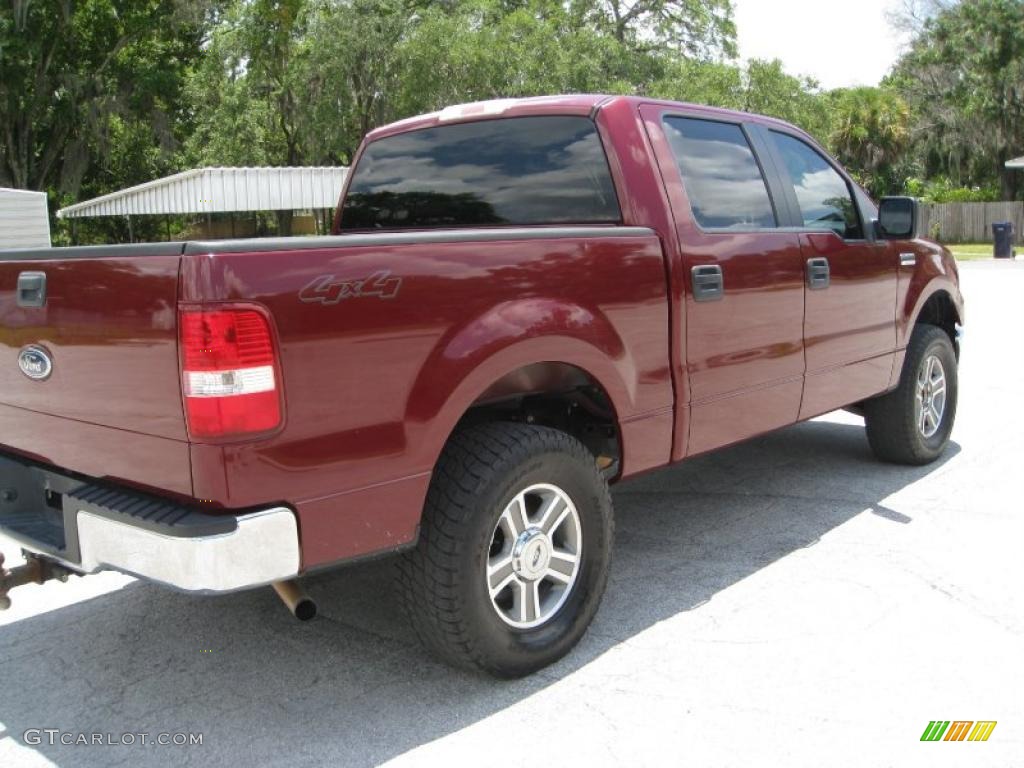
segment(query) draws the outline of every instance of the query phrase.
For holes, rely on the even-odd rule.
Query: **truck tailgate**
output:
[[[0,449],[13,449],[71,470],[95,476],[123,477],[137,483],[188,495],[192,491],[177,359],[176,307],[181,243],[0,252]],[[19,276],[34,272],[45,278],[45,301],[18,295]],[[150,476],[139,476],[139,467],[152,467]],[[23,287],[40,283],[30,277]]]

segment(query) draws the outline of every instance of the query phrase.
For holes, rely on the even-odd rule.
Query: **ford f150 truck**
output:
[[[569,96],[465,104],[379,128],[365,138],[341,195],[332,236],[0,252],[0,530],[22,543],[28,563],[3,574],[3,589],[49,577],[114,569],[185,590],[219,592],[272,584],[297,601],[296,576],[372,556],[395,552],[400,598],[424,644],[452,663],[507,677],[524,675],[561,657],[578,641],[597,610],[608,572],[614,525],[608,484],[846,406],[864,414],[870,446],[882,460],[918,464],[935,460],[947,445],[957,402],[958,331],[964,312],[955,263],[945,248],[917,236],[916,203],[905,197],[873,202],[807,134],[779,120],[704,107],[629,97]]]

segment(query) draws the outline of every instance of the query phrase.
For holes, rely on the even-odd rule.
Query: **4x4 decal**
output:
[[[368,278],[353,280],[337,280],[334,275],[326,275],[315,278],[299,292],[299,300],[306,303],[320,303],[326,305],[335,305],[347,298],[374,297],[382,299],[391,299],[397,296],[402,282],[401,277],[391,277],[390,271],[382,270],[371,274]]]

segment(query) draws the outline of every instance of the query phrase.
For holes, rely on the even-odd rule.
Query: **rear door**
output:
[[[673,256],[681,260],[686,281],[684,351],[689,388],[688,454],[707,451],[796,421],[803,382],[803,266],[798,233],[779,228],[789,215],[777,175],[752,125],[695,110],[649,105],[641,108],[673,211],[681,251]]]
[[[800,243],[805,265],[806,303],[804,338],[807,373],[799,418],[804,419],[865,399],[886,389],[891,375],[896,339],[895,320],[897,276],[896,256],[890,244],[874,238],[871,224],[859,202],[854,185],[827,156],[802,138],[784,131],[766,130],[762,132],[775,153],[791,208],[798,216],[793,223],[800,231]]]

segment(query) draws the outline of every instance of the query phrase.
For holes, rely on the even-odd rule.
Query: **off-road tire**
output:
[[[427,498],[417,546],[399,558],[397,582],[400,600],[418,637],[428,650],[452,665],[505,678],[523,677],[556,661],[568,653],[582,637],[598,608],[607,580],[614,527],[610,493],[591,453],[573,436],[548,427],[500,422],[459,429],[449,440],[434,471]],[[536,483],[554,483],[569,496],[579,515],[582,545],[578,574],[561,607],[540,626],[520,630],[503,622],[491,601],[485,575],[494,529],[503,510],[518,493]]]

